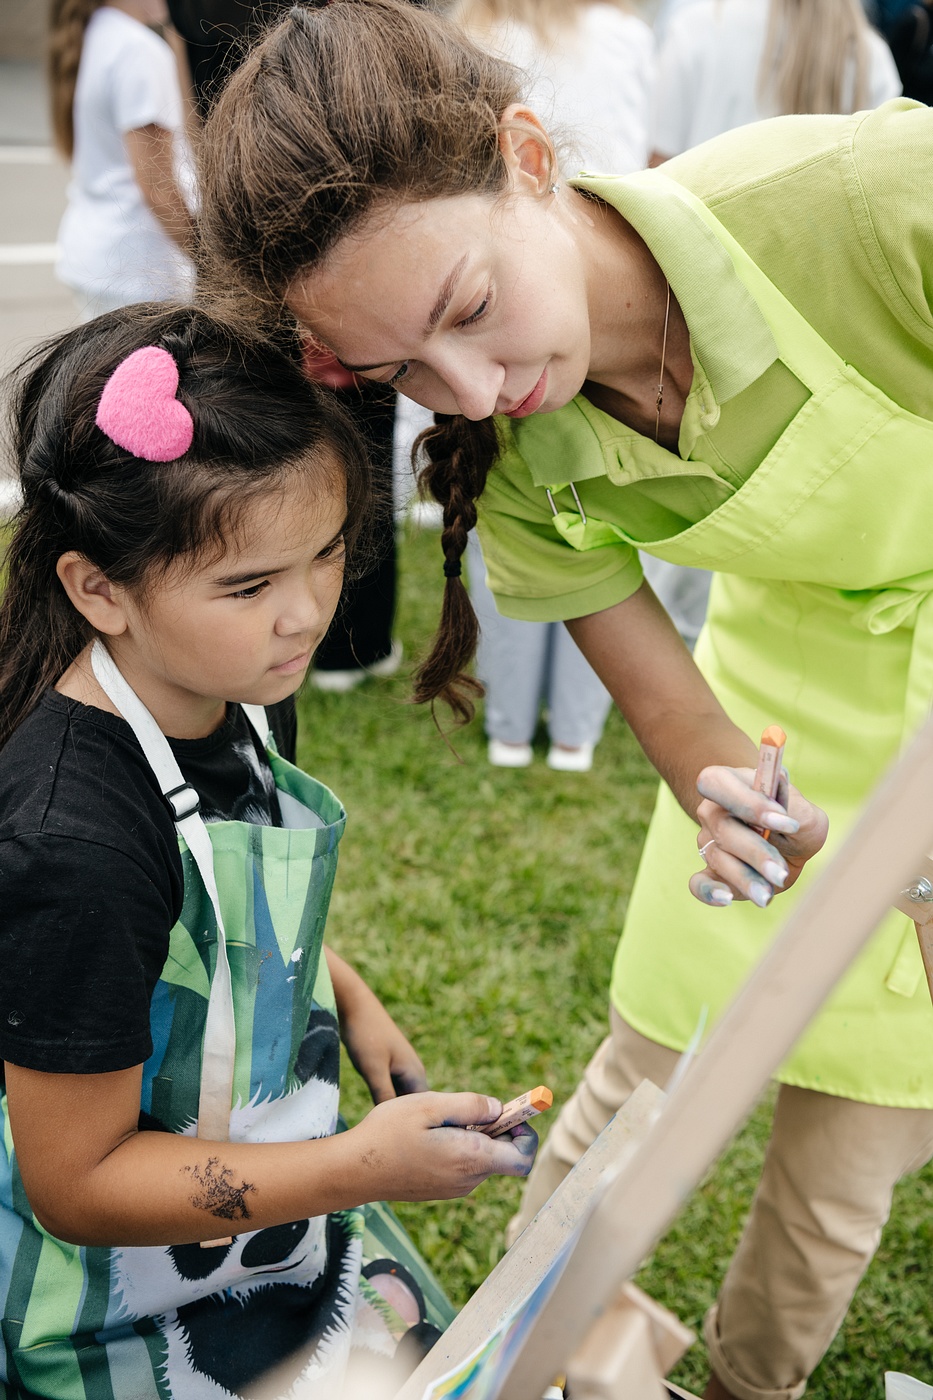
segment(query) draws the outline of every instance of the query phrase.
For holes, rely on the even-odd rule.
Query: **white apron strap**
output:
[[[184,778],[168,742],[151,715],[124,678],[99,640],[92,646],[91,663],[98,682],[133,731],[174,814],[175,825],[184,838],[214,908],[217,927],[216,965],[211,983],[204,1031],[198,1117],[198,1137],[221,1141],[228,1140],[235,1060],[235,1027],[231,980],[223,922],[214,871],[213,853],[207,829],[199,813],[199,798]],[[259,726],[251,715],[250,719],[259,733]],[[262,736],[264,744],[268,726]]]
[[[240,707],[259,739],[264,749],[266,749],[271,732],[271,727],[264,707],[240,702]]]

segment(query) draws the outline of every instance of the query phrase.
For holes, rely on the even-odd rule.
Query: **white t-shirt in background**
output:
[[[759,69],[767,35],[769,0],[692,0],[674,12],[666,26],[660,50],[654,108],[652,149],[670,157],[724,132],[779,113],[762,105],[757,94]],[[901,93],[901,84],[890,50],[879,34],[872,30],[867,34],[869,51],[867,107],[875,107]]]
[[[183,105],[174,55],[161,37],[122,11],[105,6],[93,12],[85,32],[74,100],[75,145],[67,207],[59,232],[60,257],[56,269],[61,280],[79,292],[130,301],[188,296],[193,284],[192,264],[159,225],[142,198],[123,140],[126,133],[154,124],[174,133],[177,180],[190,203],[194,196],[193,174],[183,132]]]
[[[582,169],[594,172],[625,174],[644,167],[647,162],[651,97],[655,74],[655,44],[652,32],[643,21],[608,4],[596,3],[580,7],[578,25],[545,48],[527,26],[511,20],[489,33],[473,37],[529,74],[531,84],[523,96],[544,122],[569,139],[563,165],[568,176]]]

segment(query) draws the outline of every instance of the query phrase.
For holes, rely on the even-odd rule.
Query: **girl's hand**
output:
[[[411,1044],[375,995],[371,993],[372,1003],[356,1004],[354,1012],[341,1017],[341,1034],[353,1066],[366,1082],[376,1105],[399,1096],[423,1092],[429,1087],[424,1066]]]
[[[526,1122],[495,1139],[477,1131],[465,1131],[467,1126],[494,1122],[503,1109],[499,1100],[474,1093],[446,1094],[428,1092],[380,1103],[342,1139],[347,1147],[355,1139],[358,1165],[371,1184],[371,1190],[360,1195],[360,1199],[439,1200],[465,1196],[490,1175],[527,1176],[532,1167],[537,1147],[537,1135]]]
[[[354,1067],[366,1082],[375,1104],[403,1095],[422,1092],[428,1087],[424,1066],[411,1045],[377,997],[354,969],[328,947],[325,951],[335,993],[342,1039]]]
[[[782,776],[777,802],[753,791],[754,769],[717,766],[703,769],[696,784],[702,798],[696,810],[701,829],[696,840],[707,869],[690,878],[690,891],[703,903],[724,906],[736,898],[749,900],[764,908],[776,893],[793,885],[807,861],[823,847],[829,827],[825,812],[810,803]],[[767,841],[753,827],[771,831]]]

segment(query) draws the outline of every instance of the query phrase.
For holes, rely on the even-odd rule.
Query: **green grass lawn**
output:
[[[471,1088],[508,1098],[542,1081],[551,1085],[559,1106],[605,1031],[610,966],[654,795],[654,774],[618,714],[613,713],[590,775],[553,774],[543,763],[544,742],[531,770],[490,769],[479,719],[452,737],[460,763],[438,734],[427,711],[410,706],[405,672],[391,681],[372,681],[345,697],[307,691],[301,701],[300,762],[339,793],[350,812],[329,926],[329,941],[364,974],[418,1048],[436,1089]],[[886,1236],[841,1332],[807,1390],[813,1400],[881,1400],[885,1368],[933,1379],[933,1168],[900,1187]],[[698,1332],[741,1228],[761,1161],[771,1109],[764,1101],[638,1275],[639,1284]],[[503,1231],[521,1190],[515,1182],[494,1178],[463,1202],[399,1206],[399,1212],[455,1302],[463,1303],[501,1256]],[[438,615],[442,581],[438,536],[412,533],[403,543],[399,633],[409,658],[424,650]],[[702,1342],[697,1342],[671,1377],[687,1388],[700,1389],[706,1373]],[[352,1122],[370,1106],[367,1091],[346,1064],[343,1103]]]

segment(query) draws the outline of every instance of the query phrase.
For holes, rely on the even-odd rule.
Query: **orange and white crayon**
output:
[[[775,724],[767,727],[761,737],[757,766],[753,786],[754,791],[761,792],[772,800],[776,800],[780,778],[786,735],[781,727]],[[767,840],[770,836],[770,829],[756,828]]]
[[[470,1125],[474,1129],[494,1138],[550,1108],[553,1102],[553,1093],[543,1084],[505,1104],[499,1118],[492,1123],[480,1125]]]

